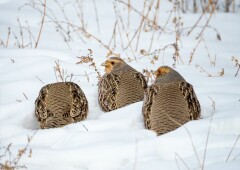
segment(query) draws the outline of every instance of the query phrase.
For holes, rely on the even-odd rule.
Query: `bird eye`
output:
[[[112,65],[114,65],[114,62],[111,62]]]

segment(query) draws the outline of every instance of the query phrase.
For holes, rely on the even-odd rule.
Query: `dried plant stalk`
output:
[[[3,155],[0,155],[0,161],[1,159],[1,158],[6,157],[8,156],[8,160],[2,163],[0,163],[0,169],[7,170],[23,169],[27,169],[26,165],[20,165],[19,162],[22,158],[23,156],[27,154],[27,150],[29,149],[29,152],[28,157],[31,157],[32,155],[32,151],[31,147],[30,150],[29,147],[31,142],[31,141],[37,132],[37,130],[35,130],[31,136],[28,136],[28,139],[26,144],[25,147],[19,149],[17,154],[18,155],[14,156],[11,151],[12,143],[10,143],[5,149],[5,153],[4,151]]]
[[[87,56],[76,57],[81,60],[79,61],[75,64],[90,63],[89,67],[90,66],[93,67],[95,72],[97,73],[97,77],[100,81],[101,75],[96,66],[96,62],[95,64],[94,60],[92,56],[93,56],[93,52],[91,49],[87,49],[89,50],[89,54],[88,52]]]
[[[147,79],[147,82],[149,82],[153,83],[155,81],[156,75],[155,77],[155,72],[152,70],[148,71],[147,69],[143,69],[143,73]]]
[[[233,57],[232,56],[232,60],[234,63],[235,67],[237,67],[237,70],[235,74],[235,76],[236,78],[238,74],[240,69],[240,62],[237,58]]]
[[[37,48],[40,38],[42,31],[45,18],[46,14],[46,0],[44,0],[43,7],[44,7],[43,16],[41,22],[41,24],[39,32],[35,46],[35,50]]]

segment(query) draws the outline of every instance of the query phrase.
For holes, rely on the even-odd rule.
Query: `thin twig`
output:
[[[202,30],[198,36],[195,38],[198,39],[201,37],[202,37],[203,34],[210,21],[215,10],[215,6],[213,5],[212,4],[212,9],[209,17]]]
[[[84,127],[86,131],[89,131],[87,127],[83,124],[83,128]]]
[[[17,166],[19,162],[22,157],[22,155],[24,155],[26,151],[29,146],[31,141],[37,132],[37,131],[36,129],[30,137],[28,137],[28,141],[27,144],[23,149],[19,150],[19,152],[17,156],[14,160],[14,167],[18,167]]]
[[[55,76],[58,83],[58,78],[57,77],[60,77],[61,81],[64,82],[64,69],[61,69],[60,64],[58,59],[57,61],[55,61],[56,66],[54,68]],[[57,75],[58,72],[58,76]]]
[[[211,56],[210,56],[210,53],[206,43],[205,41],[204,38],[202,38],[203,43],[207,52],[208,58],[209,58],[210,62],[211,65],[215,66],[215,60],[214,61],[211,60]],[[216,59],[216,58],[215,59]]]
[[[18,48],[21,48],[21,46],[18,38],[14,32],[13,33],[14,37],[17,43]]]
[[[237,138],[234,143],[234,144],[227,157],[226,162],[227,162],[232,152],[238,141],[240,137],[240,133]]]
[[[114,24],[114,27],[112,35],[110,40],[108,44],[109,48],[111,45],[113,39],[114,41],[113,49],[114,48],[116,47],[116,33],[117,19]]]
[[[21,39],[21,48],[24,48],[24,40],[22,28],[19,18],[17,16],[17,20],[19,27],[19,32]]]
[[[237,71],[235,75],[236,78],[240,69],[240,65],[238,65],[238,67]]]
[[[193,49],[193,50],[190,54],[190,56],[188,64],[190,65],[193,60],[193,57],[199,45],[202,40],[203,37],[201,37],[198,41],[196,45]]]
[[[36,78],[43,84],[45,84],[39,77],[35,75]]]
[[[198,19],[196,23],[195,21],[195,23],[188,32],[187,35],[189,36],[192,32],[197,26],[198,24],[201,20],[205,13],[205,10]]]
[[[212,123],[213,115],[215,111],[216,107],[215,105],[215,101],[210,97],[208,98],[210,99],[212,103],[212,107],[213,109],[211,113],[211,116],[209,125],[208,130],[207,137],[205,145],[204,153],[202,165],[201,169],[203,170],[204,168],[206,157],[208,143],[210,134],[210,131]]]
[[[99,22],[98,13],[95,0],[92,0],[94,5],[94,10],[96,15],[96,19],[98,31],[99,34],[100,32],[100,27]]]
[[[45,18],[46,14],[46,0],[44,0],[44,5],[43,3],[44,8],[43,15],[40,28],[37,40],[35,46],[35,50],[37,48],[40,38],[42,31]]]
[[[185,163],[183,159],[176,153],[175,154],[185,166],[188,170],[190,170],[189,166]]]
[[[173,118],[168,115],[169,114],[165,114],[168,118],[179,126],[182,126],[186,131],[191,141],[192,146],[197,160],[200,168],[201,166],[200,160],[197,153],[196,148],[195,146],[190,132],[186,126],[180,123]]]
[[[8,29],[8,34],[5,47],[7,48],[8,46],[10,36],[11,32],[11,30],[9,26]]]
[[[23,93],[24,97],[28,100],[28,99],[25,93]]]
[[[128,33],[125,27],[122,19],[121,14],[115,3],[114,4],[114,8],[116,15],[116,17],[117,15],[119,19],[123,29],[126,35],[126,37],[128,41],[129,42],[130,42],[129,38]],[[129,45],[132,53],[135,59],[136,59],[136,57],[131,45],[132,44]]]
[[[154,21],[149,19],[148,16],[144,16],[143,13],[140,12],[135,8],[131,5],[130,5],[127,3],[121,0],[115,0],[118,2],[125,5],[126,6],[130,6],[131,9],[142,17],[145,19],[143,20],[145,20],[152,24],[152,25],[158,29],[162,30],[162,28],[158,25],[154,25]]]
[[[101,77],[101,75],[98,69],[97,70],[96,62],[95,64],[94,60],[92,56],[93,56],[93,51],[90,49],[88,49],[89,53],[88,52],[87,56],[76,57],[80,59],[80,61],[75,64],[90,63],[92,63],[88,66],[91,66],[95,69],[93,70],[97,73],[97,77],[99,81]],[[88,80],[89,82],[89,77]]]

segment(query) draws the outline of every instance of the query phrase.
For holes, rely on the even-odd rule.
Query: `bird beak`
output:
[[[105,62],[100,65],[102,66],[106,66],[106,63]]]

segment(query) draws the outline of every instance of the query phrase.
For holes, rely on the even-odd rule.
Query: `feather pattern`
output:
[[[71,123],[80,121],[86,118],[88,110],[88,103],[84,93],[78,85],[74,83],[70,82],[62,82],[58,83],[50,84],[45,86],[40,90],[39,95],[35,102],[35,114],[37,118],[40,123],[40,128],[60,127]]]
[[[106,72],[103,76],[99,82],[98,94],[98,98],[99,104],[103,111],[107,111],[106,112],[120,108],[132,103],[138,102],[143,100],[144,92],[145,88],[146,90],[147,84],[145,78],[141,73],[137,71],[127,64],[122,60],[115,57],[113,57],[109,60],[103,65],[112,69],[107,71]],[[116,65],[111,65],[112,63]],[[112,62],[116,62],[116,64],[114,63]]]
[[[144,123],[146,128],[156,131],[160,135],[171,131],[181,126],[191,120],[199,119],[201,110],[199,102],[191,84],[187,83],[182,77],[179,77],[180,74],[170,68],[170,72],[163,76],[156,79],[155,83],[148,87],[146,91],[145,90],[144,101],[142,111],[144,119]]]

